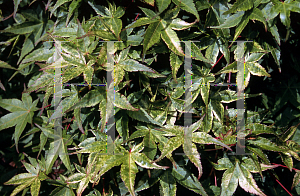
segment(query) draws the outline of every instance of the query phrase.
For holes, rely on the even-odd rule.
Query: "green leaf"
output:
[[[212,101],[211,104],[213,110],[212,110],[214,115],[218,120],[219,121],[222,123],[223,122],[224,114],[224,108],[221,102],[216,101]]]
[[[238,25],[242,19],[242,18],[244,15],[245,14],[244,11],[240,11],[226,19],[226,21],[222,24],[219,26],[212,26],[209,28],[229,28],[234,27]]]
[[[100,159],[101,163],[96,167],[101,168],[100,171],[99,176],[100,176],[113,167],[122,164],[121,167],[121,178],[125,185],[128,189],[130,193],[130,194],[135,196],[134,185],[135,181],[136,173],[138,173],[138,169],[136,165],[137,164],[141,167],[148,169],[165,169],[169,167],[164,166],[160,166],[154,163],[151,163],[151,160],[147,158],[147,156],[139,151],[143,150],[143,143],[141,143],[131,148],[129,152],[125,150],[123,150],[124,154],[122,155],[110,155],[108,159],[104,160]]]
[[[70,108],[65,112],[67,112],[77,108],[87,107],[91,107],[96,105],[105,98],[104,95],[105,92],[101,93],[102,92],[96,89],[95,89],[90,91],[89,91],[83,98]]]
[[[293,165],[293,160],[290,154],[288,153],[282,153],[284,154],[279,154],[281,155],[281,159],[283,163],[287,166],[287,167],[292,173]]]
[[[214,144],[219,145],[228,149],[232,151],[230,147],[226,145],[214,138],[208,134],[204,132],[195,132],[194,134],[193,132],[192,140],[194,143],[203,144]]]
[[[62,195],[67,196],[75,196],[75,195],[72,189],[71,189],[67,187],[58,187],[54,189],[50,194],[50,196],[58,196]]]
[[[265,196],[266,196],[258,187],[252,175],[248,170],[243,167],[242,167],[237,164],[236,167],[240,166],[239,167],[239,185],[247,192],[258,195]]]
[[[17,14],[18,7],[21,1],[22,0],[15,0],[13,1],[14,5],[14,10],[13,15],[14,19],[16,16],[16,12]]]
[[[170,170],[166,170],[160,177],[161,193],[161,195],[166,196],[174,196],[176,195],[176,191],[177,187],[176,186],[176,182]]]
[[[171,50],[176,54],[182,56],[184,56],[184,53],[180,45],[180,41],[175,31],[171,29],[171,27],[166,25],[168,24],[163,20],[162,19],[161,23],[164,30],[161,31],[161,36],[164,41],[167,45],[170,50]]]
[[[231,43],[231,46],[234,42],[242,32],[247,25],[250,19],[251,12],[245,12],[245,13],[242,18],[241,21],[237,27],[235,31],[235,33],[232,44]]]
[[[98,153],[106,149],[107,147],[107,142],[101,141],[96,141],[83,147],[78,151],[70,154],[86,153],[92,153],[96,152]]]
[[[212,109],[211,100],[208,104],[208,106],[207,104],[205,110],[204,125],[203,130],[207,133],[212,129],[213,113]]]
[[[299,184],[300,180],[300,171],[297,171],[293,179],[293,183],[291,189],[292,189]]]
[[[103,17],[107,16],[107,8],[102,7],[104,6],[95,5],[91,2],[89,0],[88,3],[94,10],[97,14],[102,16]]]
[[[187,29],[191,27],[195,24],[195,22],[191,23],[188,23],[183,20],[182,20],[178,18],[174,19],[173,19],[170,24],[170,27],[174,30],[182,30]]]
[[[49,174],[55,161],[57,159],[58,155],[62,161],[67,169],[72,173],[70,159],[68,155],[67,147],[70,137],[71,136],[66,134],[66,130],[65,128],[62,132],[58,130],[55,131],[52,129],[49,130],[49,134],[53,135],[53,136],[55,140],[54,141],[50,143],[48,152],[46,155],[46,160],[45,165],[46,169],[46,173]],[[45,133],[45,131],[47,131],[48,130],[44,128],[39,126],[40,125],[34,124]]]
[[[34,31],[34,28],[39,26],[40,24],[35,23],[37,22],[27,21],[29,22],[25,22],[18,25],[14,26],[11,27],[1,31],[2,32],[7,32],[17,34],[28,34]]]
[[[197,167],[198,171],[198,180],[199,180],[203,173],[202,169],[202,165],[200,159],[200,155],[195,144],[192,143],[191,147],[192,147],[191,149],[187,148],[190,146],[186,145],[185,144],[185,143],[188,144],[192,141],[189,141],[190,139],[185,138],[186,141],[185,142],[183,145],[183,149],[185,154],[193,164]]]
[[[195,58],[197,60],[202,61],[207,63],[211,63],[211,61],[205,58],[201,52],[201,50],[197,47],[199,46],[195,45],[192,41],[191,46],[192,57],[193,59]]]
[[[175,167],[173,167],[172,172],[172,174],[178,183],[179,183],[183,186],[195,192],[204,196],[208,196],[201,184],[193,174],[185,169],[186,168],[181,167],[176,163]]]
[[[3,61],[0,60],[0,67],[3,68],[11,69],[18,70],[7,63]]]
[[[219,54],[219,47],[217,43],[218,42],[215,42],[207,48],[205,54],[205,58],[209,60],[212,67],[215,63],[216,63],[218,54]]]
[[[143,48],[143,54],[146,54],[146,51],[152,46],[160,41],[160,38],[161,32],[164,28],[161,21],[158,21],[154,23],[151,23],[147,29],[144,37]]]
[[[146,17],[141,17],[143,18],[140,18],[129,25],[124,29],[126,29],[138,27],[143,26],[145,25],[154,23],[158,21],[157,19],[154,19]]]
[[[182,1],[176,0],[172,0],[172,2],[184,10],[196,16],[198,22],[199,20],[200,22],[200,18],[199,15],[197,11],[194,3],[193,0],[188,0]]]
[[[234,166],[231,161],[227,158],[222,158],[218,160],[218,164],[212,163],[215,169],[218,170],[224,170],[229,169],[234,167]]]
[[[151,123],[156,125],[161,126],[161,124],[157,122],[141,107],[138,111],[127,111],[127,113],[130,117],[134,119],[142,122]]]
[[[143,151],[148,158],[152,160],[153,160],[157,152],[157,144],[156,146],[153,134],[149,133],[152,131],[150,130],[144,137],[144,151]]]
[[[53,50],[55,49],[50,49],[50,50],[47,48],[40,48],[35,50],[25,57],[21,63],[22,64],[23,64],[34,61],[46,61],[51,57],[52,57],[55,51]]]
[[[249,143],[259,147],[262,149],[271,151],[280,152],[285,152],[288,150],[279,146],[267,139],[262,137],[258,137],[257,139],[253,140],[248,140]]]
[[[30,190],[32,196],[38,196],[39,194],[39,192],[41,184],[40,180],[36,179],[35,179],[31,185]]]
[[[184,141],[183,142],[183,138],[178,137],[174,137],[170,139],[169,139],[166,144],[165,144],[162,152],[160,157],[156,160],[154,161],[157,162],[159,161],[167,155],[171,153],[182,145]]]
[[[203,11],[201,10],[207,9],[211,6],[210,5],[208,1],[209,0],[200,0],[195,2],[196,6],[196,7],[198,11]]]
[[[238,185],[239,172],[238,174],[238,171],[237,173],[234,167],[232,167],[225,171],[222,178],[221,189],[221,196],[226,196],[233,195]]]
[[[245,191],[258,195],[265,196],[265,194],[257,187],[256,183],[251,174],[246,168],[242,167],[238,161],[236,161],[235,166],[230,168],[225,171],[222,178],[221,189],[221,196],[233,195],[238,185],[239,184]]]
[[[156,14],[155,12],[150,9],[141,7],[139,7],[144,13],[147,17],[152,19],[155,18]]]
[[[74,0],[76,1],[72,1],[69,7],[68,15],[66,21],[66,26],[67,26],[71,17],[75,11],[77,8],[78,10],[79,5],[81,1],[82,0]],[[89,1],[88,3],[90,3]]]
[[[195,143],[202,144],[215,144],[220,145],[230,150],[232,150],[228,146],[217,140],[208,134],[203,132],[193,132],[198,129],[200,125],[200,122],[202,122],[202,118],[201,120],[195,123],[188,128],[188,132],[192,132],[191,137],[193,138],[187,138],[186,133],[185,135],[184,127],[175,125],[174,126],[170,125],[165,125],[163,131],[167,132],[166,136],[177,136],[168,140],[164,147],[160,157],[156,160],[154,161],[157,162],[163,159],[166,155],[170,154],[176,149],[182,145],[184,146],[185,144],[193,142]],[[198,154],[197,149],[192,143],[192,149],[188,149],[186,145],[186,147],[189,152],[185,152],[188,154],[195,154],[196,156],[192,155],[188,156],[193,163],[195,164],[198,169],[199,173],[199,179],[202,173],[201,164],[202,163],[197,160],[198,158]]]
[[[19,63],[25,56],[26,55],[34,49],[34,41],[32,36],[30,35],[28,35],[28,37],[27,35],[23,44],[21,54],[17,64],[19,64]]]
[[[125,71],[132,72],[143,71],[150,72],[154,73],[155,71],[148,67],[140,63],[139,62],[132,59],[127,59],[127,60],[119,62],[120,63],[115,66],[119,66],[117,65],[121,66]]]
[[[290,127],[286,132],[282,134],[281,139],[282,140],[285,142],[291,138],[297,130],[297,128],[300,124],[300,123],[295,126]]]
[[[51,19],[52,15],[56,9],[65,3],[70,1],[72,0],[58,0],[52,9],[50,15],[50,17]]]
[[[26,155],[30,161],[33,165],[29,165],[31,164],[25,162],[23,163],[26,169],[29,173],[22,173],[17,175],[12,178],[7,182],[3,184],[10,185],[15,185],[20,184],[19,186],[15,188],[11,195],[15,195],[27,187],[30,186],[31,195],[34,196],[38,196],[39,194],[41,182],[42,181],[48,178],[41,170],[44,170],[44,165],[40,161],[40,165],[38,165],[36,160]]]
[[[159,12],[161,13],[168,7],[171,2],[171,0],[157,0],[156,2]]]
[[[253,148],[249,146],[247,146],[247,150],[248,149],[252,152],[259,156],[266,164],[270,164],[270,160],[269,162],[268,158],[263,152],[260,148]]]
[[[246,11],[252,8],[253,6],[254,0],[237,0],[233,5],[228,11],[224,12],[224,14],[228,14],[233,13],[237,11]]]
[[[1,107],[2,107],[12,112],[0,118],[0,130],[2,130],[16,125],[15,129],[14,138],[17,151],[18,151],[18,142],[21,135],[24,130],[27,123],[31,123],[33,117],[34,111],[38,110],[38,108],[36,107],[38,100],[37,100],[32,103],[32,99],[30,95],[27,93],[23,93],[22,96],[22,101],[15,99],[4,99],[0,100]]]
[[[257,8],[254,8],[250,16],[251,21],[252,20],[255,20],[259,21],[263,23],[265,27],[265,30],[267,30],[267,26],[266,19],[265,19],[263,14],[261,10]]]
[[[112,41],[112,40],[116,40],[116,38],[113,33],[108,31],[102,30],[94,30],[96,31],[91,31],[90,34],[93,35],[97,36],[105,40]]]
[[[115,106],[123,109],[134,111],[138,111],[139,110],[135,108],[131,106],[131,105],[125,96],[119,93],[115,93],[115,97],[114,104]]]
[[[250,72],[252,75],[261,76],[265,76],[270,77],[270,74],[266,71],[264,67],[263,67],[258,63],[256,62],[265,54],[257,53],[253,53],[247,58],[246,59],[244,65],[244,75],[240,75],[244,78],[241,81],[245,80],[244,81],[244,87],[242,88],[246,88],[248,86],[250,79]],[[237,71],[237,61],[234,62],[224,67],[223,69],[216,73],[216,74],[225,73],[231,73],[229,72],[236,73]],[[239,81],[237,76],[237,83]]]
[[[13,196],[17,195],[18,193],[27,187],[30,186],[30,185],[33,180],[29,181],[28,181],[16,187],[10,195]]]
[[[35,175],[31,173],[23,173],[19,174],[10,179],[10,180],[4,183],[7,185],[13,185],[22,184],[26,182],[28,182],[35,178],[36,175]]]
[[[170,63],[172,70],[172,75],[174,80],[177,81],[177,73],[180,67],[183,63],[184,62],[180,59],[181,58],[174,53],[171,53],[170,56]]]
[[[107,23],[109,25],[110,29],[115,36],[117,37],[115,38],[119,38],[122,27],[122,23],[121,19],[116,18],[112,18],[108,20]]]

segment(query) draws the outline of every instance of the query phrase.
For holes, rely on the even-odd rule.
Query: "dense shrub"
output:
[[[80,0],[37,1],[1,0],[0,72],[1,76],[0,112],[1,170],[1,195],[112,195],[243,195],[300,195],[298,184],[300,180],[299,164],[300,138],[300,103],[299,28],[300,0],[239,0],[235,1],[219,0],[150,0],[136,1],[124,0],[111,2]],[[245,90],[245,144],[243,148],[247,154],[236,155],[237,145],[237,115],[236,104],[239,97],[236,90]],[[186,94],[191,92],[192,125],[185,129]],[[59,94],[54,95],[59,67],[61,71],[62,89],[62,101],[58,104]],[[191,72],[187,74],[186,60],[189,47],[191,51]],[[107,72],[114,73],[114,82],[107,86]],[[238,71],[237,65],[241,56],[244,66],[244,73]],[[116,138],[107,137],[107,131],[115,129]],[[187,91],[189,75],[193,76],[191,90]],[[236,40],[244,40],[243,50],[236,44]],[[114,63],[114,70],[110,69],[110,50]],[[232,85],[214,85],[221,83],[237,83],[239,87]],[[56,126],[62,118],[62,131]],[[114,41],[114,50],[110,49],[112,41]],[[114,121],[109,118],[114,111]],[[106,107],[113,104],[114,109]]]

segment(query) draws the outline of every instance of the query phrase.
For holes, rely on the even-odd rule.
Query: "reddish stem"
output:
[[[40,112],[40,116],[41,116],[44,109],[45,108],[51,106],[51,104],[49,104],[49,105],[44,107],[43,109],[43,107],[39,110],[42,110]]]
[[[12,13],[12,14],[1,20],[4,21],[8,19],[13,16],[14,13]]]
[[[287,166],[279,164],[271,163],[274,165],[275,165],[287,168],[289,169]],[[296,171],[300,171],[299,169],[291,168]]]
[[[217,61],[211,68],[211,71],[213,69],[215,65],[219,62],[224,55],[223,53],[222,55]]]
[[[139,12],[134,20],[135,21],[136,21],[139,15]]]
[[[222,55],[218,60],[211,68],[212,70],[214,67],[220,60],[224,55],[223,53]],[[232,46],[227,47],[230,48]],[[240,37],[242,36],[237,36]]]
[[[75,117],[74,115],[72,119],[71,120],[71,121],[67,127],[67,129],[66,129],[67,131],[71,123]]]
[[[214,169],[214,174],[215,186],[217,186],[217,181],[215,171]]]
[[[51,106],[51,104],[48,105],[43,108],[44,107],[40,108],[43,109],[47,107]]]
[[[269,171],[268,171],[270,175],[274,178],[279,185],[291,196],[293,196],[280,182],[280,181],[276,179],[274,175]]]

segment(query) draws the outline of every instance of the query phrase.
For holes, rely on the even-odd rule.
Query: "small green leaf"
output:
[[[24,130],[27,123],[31,123],[33,117],[34,111],[39,110],[36,107],[38,99],[32,103],[32,99],[30,95],[27,93],[23,93],[22,96],[22,102],[16,99],[4,99],[0,100],[1,107],[2,107],[12,112],[0,118],[0,130],[2,130],[16,125],[15,129],[14,138],[17,151],[18,151],[18,142],[21,135]]]
[[[155,73],[155,71],[148,67],[140,63],[139,62],[132,59],[127,59],[127,60],[119,62],[118,66],[119,64],[125,71],[132,72],[143,71]]]
[[[194,143],[203,144],[214,144],[219,145],[228,149],[232,151],[230,147],[219,141],[208,134],[204,132],[194,132],[192,136],[192,140]]]
[[[15,185],[22,184],[26,182],[28,182],[35,178],[36,175],[35,175],[31,173],[23,173],[19,174],[15,176],[8,181],[3,184],[10,185]]]
[[[69,7],[68,15],[66,21],[66,26],[67,26],[71,17],[75,11],[77,8],[78,10],[79,5],[81,1],[82,0],[74,0],[76,1],[72,1]]]
[[[293,165],[293,160],[290,154],[288,153],[282,153],[284,154],[279,154],[281,155],[281,159],[283,162],[292,173]]]
[[[281,139],[282,140],[285,142],[292,137],[297,130],[297,128],[300,124],[300,123],[295,126],[290,127],[286,132],[282,134]]]
[[[262,137],[258,137],[257,139],[253,140],[248,140],[249,143],[257,146],[265,150],[273,151],[278,152],[285,152],[288,150],[279,146],[267,139]]]
[[[38,196],[39,194],[41,184],[40,180],[36,179],[35,179],[31,185],[30,190],[32,196]]]
[[[299,184],[300,180],[300,171],[297,171],[293,179],[293,183],[291,189],[292,189]]]
[[[7,63],[3,61],[0,60],[0,67],[3,68],[11,69],[18,70]]]
[[[228,11],[224,12],[224,14],[228,14],[233,13],[237,11],[246,11],[252,8],[254,4],[254,0],[237,0],[233,5]]]
[[[125,96],[119,93],[115,93],[115,97],[114,104],[115,106],[123,109],[135,111],[137,111],[139,110],[135,108],[131,106],[131,105]]]
[[[163,20],[162,19],[161,23],[164,30],[161,31],[161,36],[164,41],[167,45],[170,50],[171,50],[176,54],[182,56],[184,56],[184,53],[180,45],[180,41],[175,31],[171,29],[171,27],[166,25],[168,24]]]
[[[138,27],[143,26],[149,24],[151,24],[157,22],[157,20],[155,19],[150,18],[146,17],[141,17],[143,18],[140,18],[129,25],[124,29],[126,29]]]
[[[201,184],[193,174],[185,169],[186,168],[181,167],[176,163],[175,167],[177,168],[173,167],[172,172],[172,174],[178,183],[179,183],[183,186],[195,192],[196,193],[200,194],[203,196],[208,196]]]
[[[144,137],[144,151],[143,151],[148,158],[152,160],[153,160],[157,152],[157,144],[156,146],[155,141],[153,136],[149,131]]]
[[[176,191],[177,187],[176,186],[176,182],[170,170],[166,170],[160,177],[161,193],[161,195],[166,196],[176,196]]]
[[[51,19],[52,15],[56,9],[65,3],[70,1],[72,0],[58,0],[52,9],[50,15],[50,17]]]
[[[184,10],[196,16],[197,20],[200,21],[200,19],[199,15],[197,11],[194,3],[193,0],[187,0],[183,1],[177,0],[172,0],[172,2]]]
[[[180,67],[183,63],[184,62],[180,59],[181,58],[174,53],[171,53],[170,56],[170,63],[172,70],[173,79],[176,81],[177,81],[177,73]]]
[[[143,54],[145,54],[148,49],[152,46],[160,41],[160,38],[161,32],[164,28],[161,21],[158,21],[154,23],[151,23],[147,29],[144,37],[143,48]]]
[[[161,13],[168,7],[171,2],[171,0],[156,0],[157,6],[160,13]]]
[[[219,26],[213,26],[209,28],[229,28],[237,26],[240,22],[241,21],[244,14],[244,11],[240,11],[226,19],[226,21],[224,23]]]

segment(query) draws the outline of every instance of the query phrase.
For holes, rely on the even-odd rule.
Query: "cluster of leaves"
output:
[[[42,1],[0,1],[0,3],[12,9],[0,10],[2,24],[0,48],[1,86],[0,105],[5,110],[1,110],[0,127],[3,138],[14,140],[15,151],[8,147],[1,152],[3,162],[8,162],[13,156],[13,169],[1,179],[7,185],[19,185],[12,190],[3,185],[0,191],[4,195],[40,195],[89,195],[179,195],[188,190],[195,194],[224,196],[245,194],[266,195],[283,195],[289,193],[285,186],[271,183],[287,179],[278,176],[275,169],[286,168],[285,172],[296,172],[288,183],[294,193],[299,195],[300,170],[296,169],[300,160],[299,120],[300,116],[300,80],[295,76],[273,81],[271,73],[285,74],[282,63],[293,63],[293,70],[300,71],[295,50],[290,52],[286,58],[282,58],[281,45],[283,41],[299,49],[293,21],[300,14],[300,0],[239,0],[235,1],[219,0],[155,0],[131,1],[97,2],[86,0],[48,0],[47,4]],[[213,83],[237,83],[242,80],[246,99],[245,122],[245,155],[234,155],[237,143],[235,103],[238,97],[235,87],[214,86]],[[110,114],[106,107],[108,100],[106,87],[98,84],[106,84],[107,71],[111,71],[108,62],[108,41],[114,41],[114,111],[116,138],[111,146],[107,145],[106,131],[112,128],[107,125]],[[190,42],[192,57],[192,83],[191,94],[193,122],[189,127],[184,128],[185,96],[184,46],[190,40],[197,40],[201,42]],[[240,37],[247,41],[244,46],[244,79],[237,76],[238,47],[233,43]],[[69,84],[62,86],[62,100],[58,106],[62,110],[55,110],[55,69],[61,67],[62,84]],[[272,90],[261,91],[250,83],[258,81]],[[63,132],[57,132],[55,120],[63,118]],[[73,83],[82,83],[93,84],[82,87]],[[57,46],[61,47],[60,56],[56,55]],[[2,166],[0,170],[8,172],[8,168]],[[114,154],[107,153],[112,147]]]

